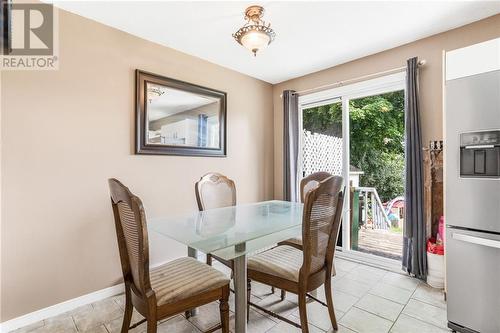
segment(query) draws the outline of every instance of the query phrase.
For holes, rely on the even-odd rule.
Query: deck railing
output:
[[[377,192],[376,188],[370,187],[353,187],[353,197],[360,198],[358,208],[360,213],[358,216],[359,219],[358,226],[370,227],[373,229],[383,229],[385,230],[390,229],[391,224],[384,207]],[[354,206],[353,209],[357,209]]]
[[[353,249],[357,249],[359,229],[361,227],[386,230],[390,229],[391,224],[384,207],[375,188],[371,187],[351,187],[351,245]]]
[[[368,221],[368,217],[371,212],[372,228],[375,229],[390,229],[391,224],[384,207],[377,192],[376,188],[370,187],[356,187],[354,190],[364,197],[363,204],[364,220],[366,224]],[[368,223],[364,226],[368,227]]]

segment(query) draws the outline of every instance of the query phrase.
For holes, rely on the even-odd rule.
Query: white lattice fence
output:
[[[306,176],[315,172],[321,171],[325,171],[335,175],[342,175],[342,138],[316,133],[311,133],[310,131],[304,130],[303,137],[303,171]]]

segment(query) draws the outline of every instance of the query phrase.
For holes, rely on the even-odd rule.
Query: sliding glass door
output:
[[[344,177],[346,186],[342,231],[338,244],[344,252],[362,257],[374,255],[391,259],[400,259],[402,239],[402,212],[405,203],[400,201],[404,191],[403,178],[404,152],[404,74],[399,73],[393,75],[309,94],[299,97],[301,138],[299,152],[299,180],[312,173],[323,170]]]
[[[350,171],[349,178],[351,186],[351,240],[350,249],[400,261],[402,257],[404,193],[404,90],[388,92],[349,100],[350,148]]]

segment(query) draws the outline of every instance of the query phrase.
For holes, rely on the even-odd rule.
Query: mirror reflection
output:
[[[219,132],[221,103],[220,99],[212,97],[172,88],[149,82],[146,82],[147,102],[146,100],[147,136],[147,144],[206,148],[220,148],[220,132]]]

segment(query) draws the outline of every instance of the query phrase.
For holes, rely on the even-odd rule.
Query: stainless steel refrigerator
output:
[[[448,326],[453,330],[463,332],[500,333],[500,69],[448,77],[445,86],[445,116],[444,121],[445,135],[445,219],[447,228],[445,245],[446,255],[446,270]],[[481,57],[470,56],[455,63],[451,61],[455,66],[467,66],[469,61],[481,61]],[[497,56],[500,64],[500,51]],[[499,41],[496,48],[500,50]]]

